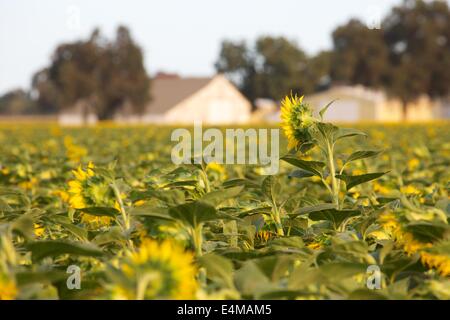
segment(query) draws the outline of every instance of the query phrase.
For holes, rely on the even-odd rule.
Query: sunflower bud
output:
[[[309,129],[318,121],[312,116],[312,111],[308,104],[303,102],[303,96],[299,97],[290,95],[291,97],[286,96],[281,103],[281,109],[282,127],[288,140],[288,148],[291,149],[297,148],[304,143],[312,141],[312,138]]]

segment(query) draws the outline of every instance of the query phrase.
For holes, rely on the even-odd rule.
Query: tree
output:
[[[143,64],[143,56],[140,48],[134,42],[128,30],[124,27],[119,27],[117,31],[116,40],[111,44],[106,52],[104,57],[100,62],[101,66],[100,79],[100,86],[103,92],[101,96],[102,102],[100,105],[104,108],[99,110],[101,117],[105,118],[109,116],[126,102],[130,102],[134,106],[134,110],[138,113],[142,113],[149,98],[149,79]]]
[[[403,2],[401,6],[394,7],[390,13],[383,21],[384,37],[389,49],[390,70],[386,83],[386,87],[389,93],[400,98],[403,103],[405,116],[407,111],[406,107],[408,103],[418,98],[421,94],[425,93],[434,98],[444,97],[449,94],[450,82],[450,35],[450,11],[446,2],[442,1],[425,2],[421,1],[409,0]]]
[[[143,56],[141,50],[133,41],[128,30],[124,27],[118,27],[115,41],[111,42],[101,37],[99,30],[95,30],[87,41],[80,41],[61,45],[55,50],[50,66],[41,70],[34,75],[32,84],[34,89],[38,94],[39,103],[50,108],[55,108],[59,110],[70,107],[77,103],[82,103],[85,115],[88,109],[95,111],[100,119],[106,119],[111,117],[119,107],[128,102],[132,105],[136,112],[141,112],[149,98],[149,80],[143,64]]]
[[[377,87],[382,85],[388,68],[388,49],[384,42],[382,31],[377,29],[370,29],[359,20],[352,19],[346,24],[335,29],[332,34],[334,51],[332,57],[331,76],[334,82],[340,83],[359,84],[372,87]]]
[[[244,42],[237,42],[223,41],[218,61],[215,65],[217,71],[223,73],[230,78],[251,101],[261,97],[277,100],[290,91],[297,92],[311,92],[312,84],[306,79],[307,71],[307,56],[295,43],[283,37],[260,37],[251,48]]]
[[[255,63],[259,76],[257,80],[259,83],[259,96],[271,98],[277,100],[282,98],[289,91],[305,93],[312,91],[311,84],[306,78],[307,62],[307,56],[294,42],[290,41],[283,37],[260,37],[256,43],[256,52]]]
[[[1,96],[0,97],[0,114],[9,115],[14,115],[35,114],[38,112],[37,107],[34,101],[30,97],[28,93],[21,89],[17,89],[8,92]]]
[[[252,103],[258,96],[258,90],[256,82],[257,73],[255,69],[254,55],[247,45],[245,41],[237,42],[233,42],[226,40],[222,42],[218,60],[215,65],[217,72],[225,74],[241,91]]]
[[[331,72],[333,53],[332,51],[322,51],[308,59],[307,66],[307,71],[305,76],[311,87],[310,91],[319,91],[329,87],[331,80]]]

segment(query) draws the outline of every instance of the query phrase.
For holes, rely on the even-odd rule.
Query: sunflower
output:
[[[0,300],[12,300],[16,298],[18,291],[14,280],[10,277],[0,271]]]
[[[40,224],[35,223],[33,224],[34,228],[34,233],[36,237],[40,237],[44,234],[45,230],[45,227],[44,226]]]
[[[270,240],[270,239],[274,237],[274,233],[273,235],[270,231],[264,230],[259,230],[255,235],[255,239],[259,240],[260,242],[265,243]]]
[[[450,256],[447,254],[436,254],[424,251],[420,253],[422,263],[430,268],[434,268],[443,276],[450,276]]]
[[[396,241],[408,255],[419,254],[422,264],[430,269],[435,269],[443,276],[450,276],[450,257],[447,252],[433,252],[430,250],[437,250],[437,246],[432,243],[426,243],[417,241],[414,237],[412,233],[406,232],[404,231],[395,215],[391,213],[386,213],[380,216],[380,221],[384,229],[391,234]]]
[[[309,105],[303,102],[303,96],[299,97],[290,95],[291,97],[286,96],[281,102],[281,111],[282,127],[288,140],[288,149],[298,148],[302,143],[310,141],[311,137],[309,130],[309,128],[318,121],[313,116]]]
[[[118,205],[114,198],[111,188],[105,179],[95,174],[95,165],[91,161],[84,170],[80,165],[77,169],[72,171],[75,179],[68,181],[68,202],[70,207],[74,209],[83,209],[92,206],[114,207],[117,209]],[[92,226],[97,226],[109,225],[111,222],[111,218],[107,216],[96,216],[84,213],[81,213],[81,220],[86,223]]]
[[[95,166],[92,162],[89,162],[86,170],[82,169],[81,164],[77,169],[72,171],[72,172],[75,177],[75,179],[68,182],[69,188],[68,192],[69,196],[69,203],[72,208],[77,209],[82,209],[87,207],[87,203],[88,200],[85,194],[85,190],[88,186],[88,179],[95,175],[93,170]]]
[[[392,213],[383,213],[379,219],[384,230],[389,233],[409,256],[413,255],[423,249],[431,247],[433,245],[430,243],[426,243],[417,241],[411,233],[404,231],[397,217]]]
[[[66,136],[64,139],[64,145],[66,149],[66,155],[69,160],[73,162],[78,162],[84,157],[87,155],[87,149],[81,146],[79,146],[73,143],[73,140],[71,136]]]
[[[225,166],[216,162],[209,162],[206,167],[206,171],[208,175],[211,179],[216,180],[223,181],[227,179],[227,174]]]
[[[118,299],[193,299],[197,290],[196,273],[196,269],[193,264],[193,254],[184,251],[182,247],[169,240],[166,240],[160,243],[154,240],[145,239],[137,251],[129,254],[125,258],[122,262],[119,262],[118,267],[111,270],[110,275],[115,283],[111,291],[113,298]]]

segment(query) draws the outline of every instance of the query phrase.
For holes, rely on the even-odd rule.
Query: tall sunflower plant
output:
[[[282,99],[281,108],[282,128],[288,140],[288,146],[289,152],[280,159],[296,167],[296,170],[289,175],[298,178],[318,177],[329,195],[329,202],[306,208],[301,208],[301,214],[312,212],[318,213],[338,214],[345,209],[345,196],[355,187],[359,185],[381,177],[388,172],[375,172],[356,175],[349,174],[345,169],[354,161],[375,157],[380,154],[383,150],[358,150],[348,155],[338,154],[336,145],[343,140],[359,136],[366,137],[366,133],[356,129],[342,128],[330,123],[325,122],[324,118],[325,114],[334,101],[330,102],[319,111],[318,115],[314,115],[311,106],[304,100],[304,96],[290,95]],[[318,158],[313,160],[305,160],[305,155],[310,154],[313,148],[320,150]],[[338,159],[344,159],[338,167]]]

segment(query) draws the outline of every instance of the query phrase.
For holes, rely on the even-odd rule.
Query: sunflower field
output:
[[[294,98],[284,101],[283,128],[287,137],[280,137],[280,169],[278,174],[266,177],[258,165],[223,165],[216,163],[192,165],[174,165],[171,161],[171,126],[123,126],[106,123],[78,128],[60,127],[55,124],[1,124],[0,132],[0,299],[450,299],[450,206],[449,202],[450,174],[450,127],[448,122],[421,124],[357,124],[351,129],[308,118],[301,99]],[[71,277],[79,270],[79,279],[71,282]]]

